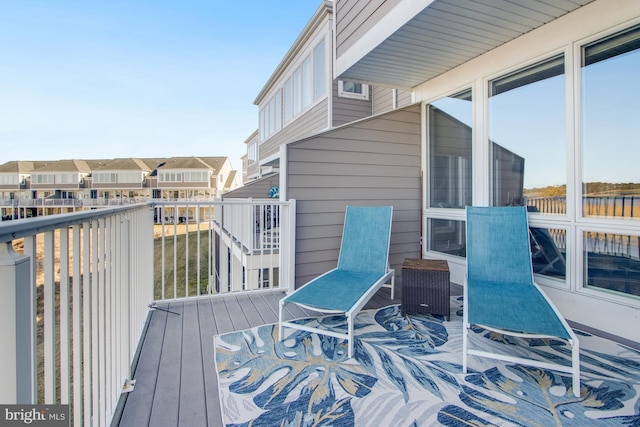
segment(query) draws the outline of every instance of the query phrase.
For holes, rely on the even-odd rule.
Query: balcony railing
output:
[[[108,425],[114,416],[120,397],[131,385],[130,370],[144,330],[149,310],[154,301],[276,290],[285,290],[293,280],[295,201],[284,202],[266,201],[166,202],[148,203],[3,222],[0,226],[0,320],[3,326],[0,338],[8,351],[0,351],[0,402],[30,404],[70,404],[72,425]]]

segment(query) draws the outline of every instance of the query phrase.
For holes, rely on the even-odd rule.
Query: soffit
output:
[[[543,1],[523,0],[436,0],[408,21],[397,30],[342,73],[341,78],[380,83],[396,87],[412,88],[514,39],[585,5],[594,0],[547,0]]]

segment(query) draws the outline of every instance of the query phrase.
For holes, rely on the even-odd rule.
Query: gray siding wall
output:
[[[288,124],[276,134],[266,141],[262,142],[259,147],[259,157],[261,160],[279,153],[279,147],[281,144],[301,139],[328,128],[328,100],[324,99]]]
[[[338,57],[351,47],[354,43],[370,30],[376,23],[400,2],[400,0],[335,0],[336,38],[336,48]]]
[[[396,278],[401,277],[401,265],[405,257],[420,257],[420,113],[420,107],[416,105],[332,130],[288,146],[288,197],[297,200],[296,255],[296,287],[336,266],[341,238],[346,205],[394,205],[394,210],[390,255],[390,263],[396,270]]]
[[[332,87],[333,105],[333,114],[332,123],[334,128],[372,115],[372,109],[371,92],[368,100],[355,99],[338,96],[338,80],[334,80]]]
[[[397,102],[398,108],[401,108],[412,104],[412,92],[410,91],[402,90],[398,90],[397,95]]]
[[[393,89],[386,87],[373,87],[372,93],[373,113],[375,115],[389,111],[393,109]]]
[[[375,115],[389,111],[393,109],[393,100],[394,94],[392,88],[378,86],[373,88],[373,94],[372,99],[373,105],[373,115]],[[404,90],[397,90],[396,95],[397,108],[402,108],[412,104],[412,92]]]
[[[240,198],[268,198],[269,190],[274,186],[279,186],[279,174],[275,174],[270,176],[256,180],[250,181],[243,186],[223,194],[222,196],[222,200]]]

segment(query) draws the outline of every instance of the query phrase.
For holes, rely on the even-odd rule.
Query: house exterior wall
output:
[[[253,198],[258,199],[263,198],[267,198],[269,194],[269,190],[273,187],[279,185],[279,174],[275,174],[270,176],[255,180],[245,184],[245,185],[234,190],[223,194],[222,196],[223,200],[232,199],[236,199]]]
[[[288,145],[286,171],[287,198],[297,200],[296,254],[296,287],[336,266],[341,238],[345,207],[349,205],[394,205],[394,210],[390,255],[390,264],[396,271],[396,277],[401,276],[401,265],[404,257],[418,257],[420,253],[419,237],[420,233],[420,106],[415,106],[366,119]]]
[[[337,56],[339,56],[347,50],[365,34],[370,31],[375,24],[402,0],[343,0],[335,2],[337,20],[336,25],[336,48]]]
[[[336,127],[363,118],[367,117],[372,115],[372,107],[371,94],[368,100],[355,99],[346,97],[339,96],[338,91],[338,80],[334,80],[332,86],[332,100],[333,104],[332,111],[333,115],[332,120],[332,126]]]
[[[279,155],[279,150],[280,144],[297,140],[314,134],[328,128],[328,99],[325,98],[300,116],[287,125],[277,134],[260,144],[259,149],[260,162],[265,162],[271,160]]]
[[[557,55],[564,55],[563,95],[565,100],[566,163],[567,213],[530,215],[531,226],[546,229],[561,229],[566,231],[567,264],[566,279],[558,279],[539,274],[535,278],[566,318],[572,322],[640,343],[640,330],[628,327],[640,321],[640,302],[637,298],[586,287],[583,235],[588,232],[617,233],[634,238],[640,236],[640,220],[596,218],[581,215],[582,160],[580,78],[581,46],[619,31],[640,24],[640,3],[623,0],[597,0],[483,54],[413,88],[416,102],[428,104],[468,89],[473,90],[473,127],[472,131],[473,151],[473,205],[492,205],[491,182],[488,99],[490,81]],[[427,230],[429,221],[434,219],[464,223],[464,209],[439,209],[424,203],[423,230]],[[464,284],[465,258],[428,250],[426,243],[423,257],[445,259],[449,262],[452,280]],[[429,185],[428,158],[423,157],[424,180],[423,186],[426,195]],[[367,26],[372,33],[382,29],[374,25],[380,19],[373,19]],[[423,135],[423,153],[429,153],[428,135]],[[337,0],[338,10],[351,1]],[[337,13],[337,20],[343,18]],[[340,34],[340,20],[337,33]],[[348,43],[342,40],[342,47]]]

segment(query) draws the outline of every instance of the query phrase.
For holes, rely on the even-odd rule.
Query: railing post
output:
[[[6,404],[31,403],[35,394],[34,388],[36,383],[32,366],[32,362],[35,355],[35,323],[35,292],[31,289],[30,272],[30,257],[16,253],[12,246],[12,242],[0,243],[0,325],[0,340],[7,350],[15,347],[15,351],[0,351],[0,401]]]

